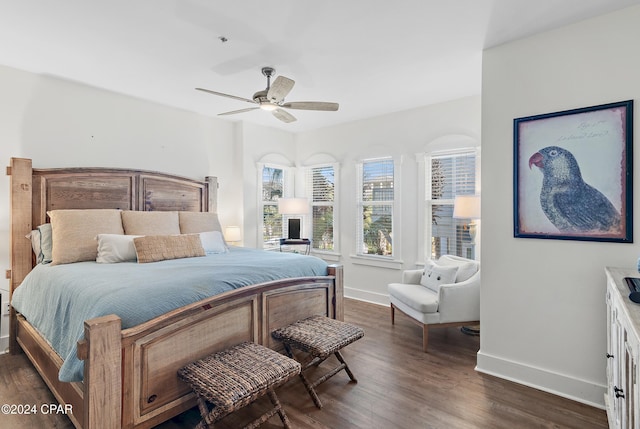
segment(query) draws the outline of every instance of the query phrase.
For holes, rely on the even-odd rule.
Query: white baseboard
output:
[[[605,410],[604,397],[606,386],[544,369],[538,368],[484,353],[480,350],[477,355],[477,365],[475,369],[479,372],[487,374],[518,383],[579,402]]]
[[[375,304],[386,306],[390,306],[389,296],[387,294],[383,294],[349,287],[344,287],[344,296],[347,298],[351,298]]]
[[[9,349],[9,337],[7,336],[2,336],[4,337],[0,337],[0,354],[3,354],[8,353]]]

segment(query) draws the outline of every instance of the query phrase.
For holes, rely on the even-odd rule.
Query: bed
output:
[[[281,273],[287,277],[224,289],[212,296],[198,297],[196,301],[182,305],[131,326],[113,313],[84,320],[83,336],[73,348],[82,364],[82,381],[60,382],[59,373],[65,361],[35,327],[12,307],[10,317],[10,353],[25,352],[59,402],[72,407],[71,421],[77,428],[143,428],[152,427],[194,406],[196,401],[187,387],[176,376],[177,369],[189,362],[248,339],[278,350],[281,346],[271,338],[270,332],[301,318],[316,314],[343,320],[343,287],[341,266],[328,265],[322,274],[300,276],[295,273]],[[70,209],[115,209],[133,211],[217,212],[217,180],[213,177],[198,181],[161,173],[135,170],[95,168],[33,169],[31,159],[13,158],[7,172],[11,177],[11,249],[10,294],[14,294],[30,272],[47,278],[47,269],[34,269],[35,261],[30,242],[24,238],[35,226],[47,223],[47,211]],[[226,257],[233,257],[242,249],[232,249]]]

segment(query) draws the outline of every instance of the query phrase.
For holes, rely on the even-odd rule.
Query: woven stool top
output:
[[[216,407],[216,415],[221,415],[229,413],[235,410],[238,404],[243,405],[263,395],[269,389],[279,386],[300,372],[300,364],[294,360],[263,346],[249,342],[245,342],[192,363],[182,368],[178,372],[179,377],[190,385],[197,395],[203,397]]]
[[[363,337],[365,332],[359,327],[340,321],[323,316],[314,316],[301,320],[272,332],[273,338],[283,341],[298,349],[309,353],[314,356],[323,357],[327,356],[339,350],[349,344]]]

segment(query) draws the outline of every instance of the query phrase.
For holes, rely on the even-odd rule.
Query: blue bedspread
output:
[[[223,292],[249,285],[285,278],[313,276],[323,276],[327,274],[327,264],[318,258],[296,254],[232,247],[228,253],[142,264],[134,263],[99,264],[95,262],[85,262],[63,265],[37,265],[13,294],[12,305],[19,312],[36,328],[64,360],[59,376],[60,381],[80,381],[83,377],[83,362],[76,358],[76,342],[84,337],[84,320],[115,313],[121,318],[123,329],[135,326],[174,309]]]

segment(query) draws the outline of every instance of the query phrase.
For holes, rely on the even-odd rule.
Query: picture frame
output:
[[[514,237],[548,239],[633,243],[633,100],[618,102],[514,119]]]

